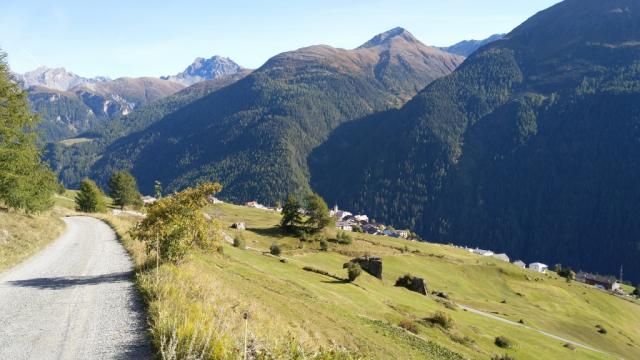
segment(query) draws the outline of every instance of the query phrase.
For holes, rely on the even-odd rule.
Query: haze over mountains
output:
[[[42,116],[40,127],[43,132],[45,141],[56,141],[76,136],[84,132],[90,131],[100,124],[131,113],[134,109],[173,94],[187,86],[200,82],[233,75],[245,70],[228,58],[214,56],[209,59],[198,58],[184,71],[174,76],[160,78],[144,77],[135,78],[124,77],[113,80],[106,77],[84,78],[62,68],[53,68],[41,67],[33,71],[16,75],[17,80],[29,93],[29,98],[34,110]]]

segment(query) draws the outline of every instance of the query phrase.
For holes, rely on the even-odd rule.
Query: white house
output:
[[[214,204],[221,204],[225,202],[219,199],[214,196],[209,196],[209,201],[213,203]]]
[[[538,262],[534,262],[534,263],[529,264],[528,268],[534,271],[541,273],[545,273],[548,268],[548,266],[544,264]]]
[[[496,254],[492,255],[492,257],[502,261],[509,262],[510,260],[507,254],[502,253],[500,254]]]
[[[355,215],[354,218],[356,221],[361,222],[368,223],[369,221],[369,219],[367,215]]]
[[[517,260],[512,263],[512,264],[519,267],[524,269],[525,267],[526,269],[526,263],[524,263],[524,262],[520,260]]]
[[[345,231],[353,231],[353,229],[352,225],[347,222],[341,221],[337,221],[336,224],[336,228]]]
[[[483,256],[491,256],[495,254],[492,251],[480,249],[477,248],[471,251],[474,253]]]

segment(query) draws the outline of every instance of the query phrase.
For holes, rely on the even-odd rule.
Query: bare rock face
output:
[[[23,74],[17,74],[16,77],[18,81],[25,89],[35,86],[39,86],[62,91],[66,91],[78,85],[93,84],[109,81],[109,79],[104,77],[86,78],[77,75],[63,68],[50,68],[42,66],[32,71],[27,72]]]
[[[186,68],[183,72],[172,76],[166,76],[162,77],[160,79],[174,81],[189,86],[202,81],[209,80],[213,80],[222,77],[236,74],[245,70],[243,68],[229,58],[216,55],[208,59],[200,58],[196,58],[193,63]]]
[[[382,280],[382,259],[379,257],[373,257],[365,256],[352,259],[350,262],[354,263],[359,264],[362,269],[366,272],[375,277]]]

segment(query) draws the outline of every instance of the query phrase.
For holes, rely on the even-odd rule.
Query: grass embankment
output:
[[[49,211],[42,214],[32,215],[27,215],[21,212],[5,210],[0,207],[0,272],[6,270],[11,267],[26,259],[51,242],[61,235],[64,229],[64,224],[60,218],[63,214],[58,210]]]
[[[247,230],[242,231],[248,250],[243,250],[224,244],[224,254],[195,252],[179,265],[162,264],[157,284],[155,269],[144,265],[154,261],[147,258],[142,245],[124,236],[123,243],[133,253],[139,268],[138,283],[146,298],[153,337],[159,348],[168,353],[203,352],[211,358],[236,358],[244,349],[245,325],[249,353],[291,358],[316,355],[320,358],[350,357],[381,358],[486,359],[496,354],[508,354],[520,359],[560,358],[597,359],[620,357],[632,359],[640,352],[640,306],[576,282],[568,283],[554,274],[536,274],[493,259],[483,258],[453,247],[358,234],[351,245],[330,244],[329,251],[320,251],[318,242],[303,242],[283,234],[275,226],[279,220],[279,214],[229,205],[216,205],[206,211],[220,220],[226,228],[235,221],[247,222]],[[306,266],[346,277],[342,264],[358,254],[378,255],[383,257],[384,281],[364,274],[351,284],[320,274],[303,270]],[[430,290],[445,291],[450,299],[421,295],[393,286],[396,279],[407,272],[425,278]],[[533,330],[462,310],[456,304],[464,305],[567,338],[604,351],[600,353],[578,347],[574,350],[563,341],[553,339]],[[428,320],[438,311],[447,313],[454,325],[447,329]],[[114,226],[122,233],[133,224],[133,220],[116,217]],[[507,336],[515,345],[510,350],[496,346],[497,336]],[[266,253],[275,242],[283,249],[281,260]],[[607,328],[607,334],[600,333],[596,325]],[[232,236],[240,231],[228,229]]]
[[[75,214],[75,203],[74,199],[77,191],[73,190],[67,190],[62,194],[54,194],[54,208],[41,214],[27,215],[20,211],[7,210],[0,205],[0,271],[7,270],[28,258],[59,237],[64,231],[64,223],[60,217]],[[111,206],[112,202],[111,198],[105,197],[107,205]]]

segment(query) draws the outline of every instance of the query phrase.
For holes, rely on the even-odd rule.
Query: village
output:
[[[372,235],[406,239],[410,241],[422,241],[417,235],[408,229],[398,230],[391,226],[378,223],[371,219],[365,214],[354,214],[350,211],[339,209],[337,204],[328,213],[335,220],[334,224],[336,229],[347,232],[366,233]],[[571,279],[620,296],[627,296],[621,285],[621,281],[613,276],[600,275],[582,271],[574,272],[570,269],[564,269],[568,273],[560,275]],[[541,262],[532,262],[528,264],[520,259],[512,261],[506,253],[497,253],[493,251],[477,248],[472,248],[450,244],[451,246],[463,249],[479,256],[492,258],[509,263],[520,268],[543,274],[550,270],[549,266]],[[246,202],[243,206],[267,211],[282,212],[282,208],[265,206],[254,200]],[[213,196],[209,200],[214,204],[220,204],[225,202]],[[243,223],[236,223],[233,227],[243,230],[247,226]],[[562,268],[558,264],[552,270],[560,274]],[[156,198],[145,197],[145,203],[152,203]]]

